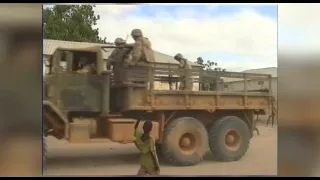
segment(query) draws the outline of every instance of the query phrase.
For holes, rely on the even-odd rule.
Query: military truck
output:
[[[139,65],[130,67],[124,66],[118,69],[120,77],[115,78],[113,71],[107,70],[105,61],[103,57],[103,48],[99,47],[81,49],[72,49],[58,48],[48,61],[48,73],[45,78],[45,99],[43,103],[44,121],[46,125],[45,134],[53,136],[59,139],[65,139],[72,143],[109,142],[130,143],[134,141],[133,133],[134,125],[137,119],[144,121],[152,121],[154,126],[151,133],[157,144],[157,150],[164,160],[176,166],[188,166],[198,164],[201,160],[209,148],[218,161],[236,161],[242,158],[247,151],[255,126],[254,114],[266,114],[271,105],[271,75],[247,74],[235,72],[205,71],[197,68],[180,71],[175,68],[166,68],[153,64],[149,66]],[[157,89],[155,83],[173,77],[184,77],[187,82],[198,84],[199,89],[178,90],[174,88],[170,90]],[[222,78],[244,78],[244,92],[234,92],[224,90]],[[247,85],[249,81],[257,78],[261,78],[269,82],[269,91],[249,91]],[[96,68],[94,73],[81,74],[76,72],[79,67],[79,58],[86,56]],[[215,91],[205,91],[201,89],[203,83],[211,83],[215,81]]]

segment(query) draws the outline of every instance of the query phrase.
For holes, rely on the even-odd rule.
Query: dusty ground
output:
[[[99,144],[88,144],[84,145],[76,144],[71,145],[63,141],[59,141],[52,138],[48,138],[47,175],[124,175],[132,175],[136,174],[139,167],[138,160],[138,152],[134,145],[130,144],[125,145],[113,143]],[[239,162],[231,162],[225,163],[213,161],[210,153],[206,156],[203,162],[198,165],[189,167],[174,167],[161,162],[161,174],[164,175],[275,175],[277,171],[277,134],[276,127],[265,127],[265,125],[260,124],[258,127],[260,132],[260,136],[255,135],[252,140],[249,150],[245,156]]]

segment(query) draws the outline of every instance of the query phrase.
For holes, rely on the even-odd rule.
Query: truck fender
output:
[[[64,133],[64,137],[67,138],[68,138],[68,120],[66,116],[52,103],[49,101],[43,101],[43,111],[44,117],[47,122],[45,123],[49,123],[48,122],[53,125],[54,130],[62,131],[63,129]]]

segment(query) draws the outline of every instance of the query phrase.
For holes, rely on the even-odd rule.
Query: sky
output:
[[[210,60],[218,63],[218,65],[231,71],[241,71],[249,69],[272,67],[277,66],[277,48],[281,51],[288,51],[292,53],[304,51],[314,51],[320,44],[318,39],[320,30],[320,22],[317,17],[320,17],[320,4],[302,3],[267,4],[263,3],[254,5],[242,3],[241,5],[219,4],[212,3],[204,5],[153,5],[97,5],[94,12],[101,17],[97,25],[100,32],[100,36],[107,37],[108,41],[114,41],[115,38],[120,37],[126,38],[134,28],[139,28],[143,31],[144,35],[150,39],[154,50],[173,56],[177,53],[182,53],[185,57],[191,61],[196,61],[196,58],[200,56],[205,60]],[[127,42],[134,42],[130,37]]]
[[[152,44],[154,50],[173,56],[177,53],[182,53],[189,61],[195,61],[199,56],[206,60],[217,62],[219,66],[231,71],[242,71],[248,69],[270,67],[277,66],[277,5],[217,5],[214,4],[210,5],[96,5],[95,12],[101,16],[97,26],[99,28],[100,36],[107,37],[108,41],[114,41],[115,38],[120,37],[126,38],[132,29],[137,28],[141,29],[145,37],[148,37]],[[130,37],[127,42],[133,41]]]
[[[320,15],[320,4],[312,3],[290,3],[286,4],[278,4],[278,37],[279,53],[283,50],[289,50],[291,54],[295,52],[299,53],[303,51],[313,51],[317,50],[320,46],[320,23],[319,19]]]

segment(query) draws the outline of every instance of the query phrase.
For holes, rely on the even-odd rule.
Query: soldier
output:
[[[271,113],[268,117],[267,123],[267,127],[271,119],[272,128],[273,127],[275,118],[277,114],[276,106],[275,104],[276,102],[274,96],[272,96],[271,99]]]
[[[150,135],[150,133],[152,129],[152,125],[153,125],[151,121],[146,121],[143,125],[143,133],[138,131],[138,127],[141,120],[137,120],[134,129],[135,144],[136,146],[140,151],[140,168],[137,175],[141,176],[148,175],[159,175],[160,173],[160,167],[157,155],[156,150],[155,142],[154,141]]]
[[[180,75],[181,82],[180,80],[179,90],[184,90],[188,88],[188,90],[192,90],[193,84],[192,82],[189,82],[189,87],[187,87],[187,82],[185,81],[190,80],[190,73],[187,71],[192,69],[190,65],[188,63],[187,59],[186,59],[182,56],[183,55],[179,53],[175,55],[174,58],[176,60],[179,62],[179,69],[184,70],[188,70],[183,72],[185,74],[181,76]]]
[[[152,49],[150,41],[147,38],[143,37],[142,31],[139,29],[134,29],[133,31],[132,29],[131,35],[135,42],[136,43],[132,44],[132,50],[130,55],[127,60],[127,62],[131,65],[135,65],[140,61],[148,63],[152,63],[155,62],[154,52]]]
[[[114,42],[114,43],[116,47],[109,56],[108,59],[108,65],[114,65],[116,61],[120,60],[119,59],[118,56],[119,58],[119,54],[122,49],[122,47],[125,43],[126,44],[125,40],[124,40],[121,38],[116,38]]]
[[[89,62],[89,60],[85,57],[80,57],[79,61],[80,69],[77,70],[77,72],[82,74],[93,73],[95,72],[95,68],[93,63]]]
[[[130,51],[130,49],[124,47],[126,43],[126,41],[121,38],[116,38],[114,43],[116,47],[112,52],[108,58],[107,70],[108,68],[109,70],[111,65],[113,66],[113,70],[114,76],[115,81],[119,81],[122,79],[120,78],[121,72],[121,68],[122,68],[124,64],[124,60],[129,53]]]

